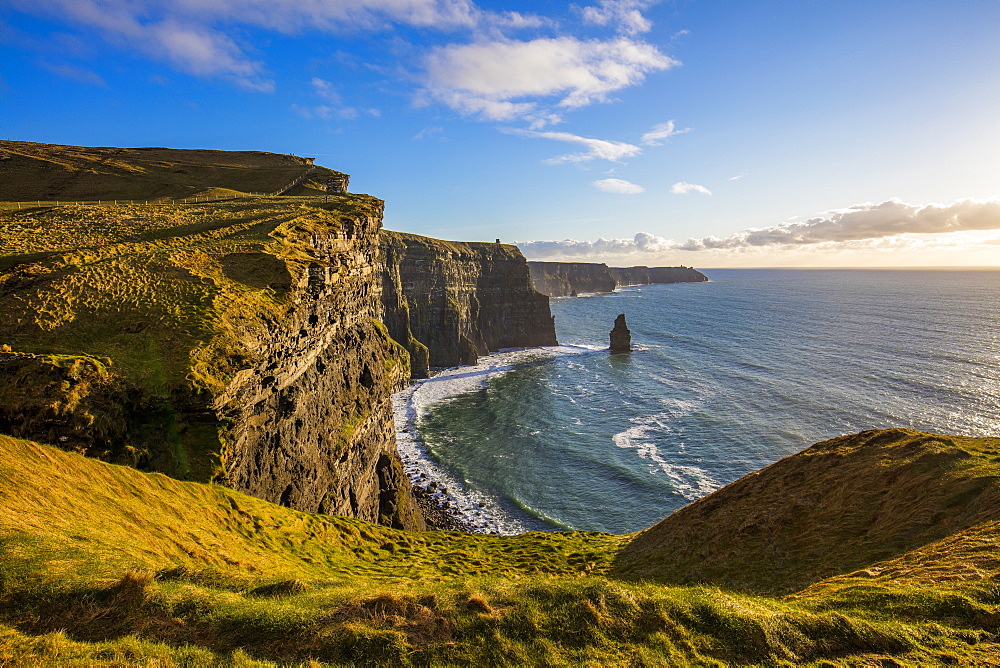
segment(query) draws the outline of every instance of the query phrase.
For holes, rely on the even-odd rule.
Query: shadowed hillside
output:
[[[997,522],[986,522],[850,574],[825,580],[785,599],[731,592],[712,586],[679,586],[617,580],[610,566],[635,550],[621,547],[629,538],[591,532],[535,533],[506,537],[398,530],[357,520],[297,512],[218,486],[184,482],[102,462],[33,443],[0,436],[0,665],[172,666],[351,665],[796,665],[997,665],[1000,606],[995,580],[998,571]],[[904,479],[910,464],[895,466],[889,457],[871,479],[872,461],[859,447],[838,447],[844,469],[863,479],[840,490],[846,520],[872,500],[855,492],[894,470]],[[957,480],[990,475],[995,439],[960,439],[966,461],[945,469],[923,462]],[[988,497],[967,493],[961,497],[938,495],[945,508],[969,518],[985,513]],[[723,490],[717,510],[732,528],[746,509],[731,492],[739,483]],[[750,567],[734,548],[723,550],[699,580],[710,582],[725,560],[730,570]],[[906,433],[915,463],[941,450],[930,435]],[[857,438],[876,449],[900,437],[897,432],[872,432]],[[669,572],[673,552],[646,552],[646,564]],[[776,531],[770,543],[777,554],[796,545],[793,533]],[[913,535],[927,534],[917,518],[934,523],[926,502],[906,530]],[[849,543],[861,525],[847,520],[836,536]],[[889,480],[886,497],[917,491]],[[770,469],[758,473],[762,481],[788,482]],[[831,511],[831,530],[844,518]]]
[[[307,173],[317,188],[321,182],[342,173],[312,165],[312,159],[257,151],[229,151],[152,148],[80,147],[15,141],[0,141],[0,201],[61,201],[178,199],[200,195],[220,196],[244,193],[273,194]]]
[[[825,578],[855,571],[950,537],[956,537],[952,547],[966,551],[968,540],[958,536],[988,534],[990,550],[995,550],[996,521],[1000,519],[1000,439],[943,436],[899,429],[867,432],[822,442],[750,475],[678,511],[636,537],[617,558],[614,574],[678,584],[712,583],[727,588],[773,594],[793,593]],[[910,554],[908,563],[922,558]]]

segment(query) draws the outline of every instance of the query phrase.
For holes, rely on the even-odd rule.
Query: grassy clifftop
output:
[[[105,453],[120,462],[151,456],[170,459],[154,467],[207,480],[217,462],[208,454],[218,449],[218,434],[196,421],[179,426],[174,416],[188,410],[203,410],[184,397],[213,396],[255,356],[270,324],[283,320],[289,294],[316,262],[313,234],[336,235],[357,216],[380,216],[381,201],[363,195],[340,195],[328,202],[312,199],[246,198],[223,203],[150,206],[69,205],[0,211],[0,347],[7,381],[0,388],[0,430],[29,429],[19,432],[52,442],[70,442],[85,436],[82,448],[118,443],[118,451]],[[129,410],[150,423],[138,430],[125,424]],[[97,409],[93,402],[115,403],[119,414]],[[124,433],[131,432],[125,451],[120,448]],[[45,425],[32,417],[47,414]]]
[[[57,662],[72,665],[269,665],[277,663],[392,665],[635,665],[749,663],[757,664],[880,665],[947,663],[986,665],[997,662],[999,622],[997,522],[985,521],[856,572],[820,581],[788,597],[758,596],[720,588],[708,570],[699,586],[672,586],[653,581],[622,581],[612,567],[631,538],[589,532],[535,533],[512,537],[407,532],[348,519],[299,513],[220,487],[179,481],[108,464],[32,443],[0,436],[0,664],[21,665]],[[962,446],[970,455],[949,470],[958,475],[990,477],[993,461],[991,439],[969,439]],[[918,458],[936,452],[922,434],[880,432],[885,440],[907,440]],[[983,510],[986,497],[967,496],[952,510],[971,516]],[[870,433],[842,455],[845,467],[864,452]],[[910,488],[889,481],[885,494],[904,496]],[[870,503],[845,491],[844,508]],[[765,469],[758,476],[779,486],[784,480]],[[659,569],[671,568],[671,553],[656,556]],[[779,551],[789,539],[778,532],[771,541]],[[897,467],[887,458],[883,467],[905,472],[906,462]]]
[[[0,140],[0,201],[66,200],[152,200],[164,198],[184,198],[205,194],[274,193],[312,169],[310,178],[320,182],[341,173],[313,165],[311,159],[256,151],[226,151],[156,148],[83,147]]]

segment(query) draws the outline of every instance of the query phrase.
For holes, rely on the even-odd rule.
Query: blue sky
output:
[[[0,11],[0,138],[69,144],[265,150],[317,157],[318,163],[352,174],[352,188],[387,200],[386,227],[450,239],[518,241],[528,257],[627,264],[717,266],[1000,265],[1000,1],[884,2],[597,0],[593,2],[476,2],[464,0],[6,0]]]

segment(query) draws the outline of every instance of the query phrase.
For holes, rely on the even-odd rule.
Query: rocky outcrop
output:
[[[407,346],[415,378],[425,376],[429,366],[442,367],[476,363],[477,357],[502,348],[556,345],[555,331],[547,297],[532,289],[527,262],[515,246],[492,243],[467,243],[443,241],[410,234],[383,231],[382,240],[386,273],[383,277],[383,318],[393,338]]]
[[[611,292],[617,287],[624,286],[689,282],[703,282],[709,280],[706,276],[693,268],[685,267],[654,267],[638,266],[622,268],[618,267],[610,267],[602,263],[532,262],[529,263],[533,286],[538,291],[551,297],[574,296],[583,293]]]
[[[610,333],[610,352],[631,352],[631,341],[630,330],[627,328],[625,314],[619,314],[616,319],[613,328]]]

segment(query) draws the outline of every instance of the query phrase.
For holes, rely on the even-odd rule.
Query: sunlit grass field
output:
[[[615,564],[632,537],[588,532],[536,533],[507,537],[438,532],[406,532],[351,519],[300,513],[217,486],[184,482],[105,463],[30,442],[0,436],[0,663],[7,665],[415,665],[718,665],[730,664],[799,665],[996,664],[1000,593],[994,578],[1000,565],[997,522],[987,522],[865,569],[823,580],[787,596],[763,596],[706,582],[685,586],[614,577]],[[979,457],[968,473],[996,481]],[[898,436],[902,442],[922,436],[911,431]]]

